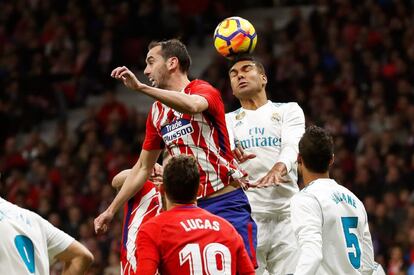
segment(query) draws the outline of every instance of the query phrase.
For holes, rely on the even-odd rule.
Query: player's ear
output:
[[[263,73],[261,75],[262,81],[264,88],[267,84],[268,80],[267,81],[267,76]]]
[[[167,67],[169,70],[173,70],[177,68],[178,68],[179,64],[178,59],[177,57],[172,57],[168,58],[168,59],[166,63]]]
[[[302,158],[300,154],[298,154],[297,159],[298,166],[300,164],[302,164]]]
[[[334,161],[335,157],[333,153],[332,156],[329,162],[329,167],[331,167],[334,163]]]

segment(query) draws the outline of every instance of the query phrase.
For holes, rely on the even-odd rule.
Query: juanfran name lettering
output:
[[[190,134],[194,132],[194,130],[189,120],[183,119],[179,119],[174,121],[173,122],[162,127],[161,132],[165,144],[168,144],[182,137]]]

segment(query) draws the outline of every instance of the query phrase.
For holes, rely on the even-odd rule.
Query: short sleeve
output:
[[[40,220],[42,229],[46,237],[48,253],[50,262],[53,262],[55,256],[59,254],[68,248],[70,244],[74,241],[74,238],[69,235],[61,230],[52,225],[51,223],[44,219],[39,216],[38,217]]]
[[[155,228],[153,227],[153,223],[149,222],[149,223],[144,224],[138,234],[137,240],[138,240],[137,244],[138,258],[137,256],[138,267],[137,274],[155,274],[160,261],[160,257],[156,242],[157,236]]]
[[[165,145],[162,138],[159,134],[154,124],[152,116],[154,105],[153,105],[148,115],[146,123],[146,130],[144,142],[142,148],[143,149],[148,151],[155,150],[163,149]]]
[[[198,85],[193,86],[191,90],[191,94],[196,95],[202,96],[203,97],[207,100],[208,104],[208,109],[209,113],[213,114],[217,113],[219,109],[218,108],[219,106],[223,106],[223,102],[219,91],[212,86],[207,83],[203,83]]]

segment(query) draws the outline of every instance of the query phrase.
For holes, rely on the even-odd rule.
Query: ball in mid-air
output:
[[[231,58],[238,54],[249,53],[253,52],[257,42],[257,35],[255,29],[251,23],[247,20],[243,18],[239,17],[229,17],[220,22],[216,28],[214,35],[214,45],[217,51],[223,56],[227,58]]]

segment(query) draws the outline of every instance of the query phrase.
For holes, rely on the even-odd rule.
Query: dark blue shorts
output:
[[[211,198],[198,200],[198,206],[212,213],[225,219],[232,224],[242,237],[247,251],[255,267],[257,267],[256,257],[257,237],[257,226],[251,216],[251,208],[248,199],[243,190],[240,188],[231,192]]]

